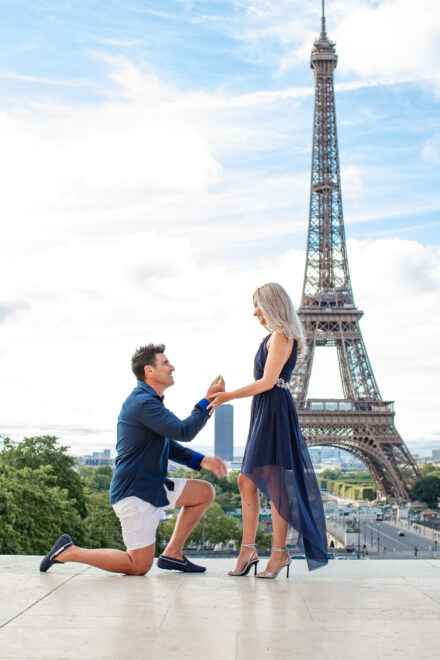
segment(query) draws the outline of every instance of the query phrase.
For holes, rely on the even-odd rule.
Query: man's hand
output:
[[[225,382],[222,376],[220,375],[216,377],[209,387],[205,398],[209,398],[209,396],[218,392],[224,392],[225,390]]]
[[[211,457],[205,456],[202,460],[200,465],[205,469],[209,470],[218,478],[225,477],[227,473],[227,469],[225,464],[221,458],[217,457]]]

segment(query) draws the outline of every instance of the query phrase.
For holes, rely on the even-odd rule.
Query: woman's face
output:
[[[254,299],[254,310],[253,315],[256,316],[261,324],[261,325],[265,326],[266,324],[263,314],[258,305],[256,301]]]

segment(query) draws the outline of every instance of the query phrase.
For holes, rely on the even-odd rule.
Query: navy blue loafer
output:
[[[55,543],[50,551],[42,560],[40,564],[40,572],[46,572],[53,564],[58,563],[62,563],[64,562],[57,561],[56,558],[62,552],[69,547],[73,545],[73,542],[71,538],[68,534],[62,534]]]
[[[187,572],[200,573],[206,571],[206,567],[200,566],[189,561],[187,557],[183,556],[183,560],[176,559],[160,555],[157,561],[157,566],[162,569],[171,570],[178,570],[183,572]]]

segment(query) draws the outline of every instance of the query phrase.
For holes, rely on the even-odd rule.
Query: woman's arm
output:
[[[268,354],[262,378],[250,384],[231,392],[222,392],[216,393],[208,397],[211,402],[209,406],[210,414],[220,405],[234,399],[249,397],[263,392],[273,388],[278,377],[292,350],[292,341],[286,338],[282,332],[275,331],[270,338],[268,342]]]

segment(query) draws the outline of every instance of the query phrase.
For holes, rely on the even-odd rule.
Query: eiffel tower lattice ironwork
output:
[[[359,325],[363,312],[355,307],[348,266],[342,205],[333,77],[337,63],[335,45],[327,38],[323,0],[321,36],[314,43],[310,60],[315,79],[315,96],[310,205],[307,254],[302,299],[298,314],[304,326],[307,350],[300,356],[290,384],[291,391],[297,404],[299,421],[308,446],[330,446],[346,450],[357,456],[369,469],[375,481],[379,495],[388,499],[408,499],[413,482],[421,476],[414,460],[394,425],[393,402],[383,401],[371,367]],[[333,346],[337,349],[344,399],[307,399],[315,346]]]

